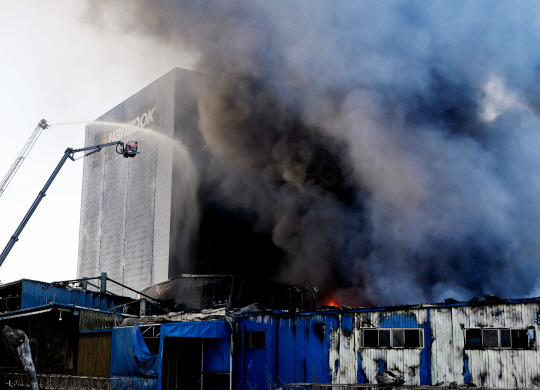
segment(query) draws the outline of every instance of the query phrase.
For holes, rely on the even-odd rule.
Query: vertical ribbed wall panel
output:
[[[168,279],[170,242],[171,230],[171,203],[173,179],[172,175],[173,167],[173,155],[174,151],[173,147],[174,143],[173,138],[174,131],[175,95],[175,88],[165,88],[160,85],[158,105],[156,109],[159,113],[155,119],[153,127],[158,130],[161,136],[155,138],[156,152],[154,206],[153,245],[153,262],[150,271],[152,274],[152,284],[160,282]]]
[[[114,141],[139,141],[139,154],[134,158],[124,158],[116,153],[115,147],[108,147],[88,158],[85,162],[82,197],[78,267],[78,276],[97,276],[102,272],[107,272],[109,278],[139,291],[153,284],[168,279],[169,261],[173,142],[176,79],[182,71],[175,69],[99,118],[97,122],[101,121],[118,123],[111,125],[92,124],[87,127],[86,146]],[[110,291],[120,294],[135,295],[129,291],[111,283],[108,287]],[[190,72],[183,71],[184,78]]]
[[[533,325],[538,338],[538,320],[540,312],[540,304],[534,304],[525,304],[477,306],[467,306],[432,309],[431,314],[431,324],[437,337],[433,344],[432,360],[433,364],[433,381],[454,381],[460,384],[464,383],[466,374],[472,382],[479,386],[490,387],[538,387],[540,359],[537,348],[532,350],[524,349],[465,349],[464,329],[471,328],[490,328],[523,329]]]
[[[102,153],[97,153],[89,157],[84,159],[81,206],[79,240],[78,251],[78,276],[82,277],[86,276],[90,277],[99,275],[100,269],[99,259],[100,251],[100,236],[103,207],[103,186],[104,164],[99,163],[103,158]],[[100,129],[93,130],[89,127],[87,129],[85,145],[99,144],[103,141],[95,132]]]

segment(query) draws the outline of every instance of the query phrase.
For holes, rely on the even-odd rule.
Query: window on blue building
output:
[[[245,348],[250,349],[264,349],[265,347],[265,331],[246,331],[245,334]]]
[[[481,329],[468,329],[465,331],[466,343],[466,347],[471,348],[481,348],[482,346],[482,334]]]
[[[363,348],[423,348],[423,329],[406,329],[400,328],[382,329],[371,328],[367,329],[362,329],[361,334],[361,343]]]
[[[500,347],[503,348],[511,348],[512,345],[511,340],[511,333],[510,329],[501,329],[499,330],[500,336]]]
[[[401,346],[405,346],[405,330],[403,329],[397,329],[393,331],[392,332],[392,345]]]
[[[379,347],[383,348],[387,347],[391,347],[391,330],[389,329],[380,329],[379,332]]]
[[[482,328],[473,328],[465,329],[465,347],[469,349],[534,349],[535,345],[535,331],[533,326],[528,328],[518,329]]]
[[[499,346],[499,333],[497,329],[484,329],[483,332],[483,338],[482,343],[484,347],[489,348],[498,348]]]
[[[377,348],[379,345],[379,333],[377,329],[364,329],[363,332],[363,346],[367,348]]]
[[[406,329],[404,330],[405,334],[405,339],[404,348],[423,348],[423,333],[421,329]]]

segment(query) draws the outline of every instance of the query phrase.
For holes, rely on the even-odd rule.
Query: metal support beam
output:
[[[107,291],[107,274],[106,272],[102,272],[101,274],[100,281],[100,292],[102,293],[106,293]]]
[[[86,151],[91,151],[88,155],[100,151],[104,147],[115,145],[124,145],[124,143],[120,141],[116,141],[103,144],[86,147],[78,149],[67,148],[63,156],[51,175],[33,203],[18,227],[8,242],[6,246],[0,255],[0,266],[1,266],[14,245],[19,240],[19,236],[40,203],[45,196],[48,189],[64,164],[68,158],[74,161],[73,155],[76,153]]]

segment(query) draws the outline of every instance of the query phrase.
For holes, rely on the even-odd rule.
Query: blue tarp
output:
[[[127,327],[123,328],[117,328],[113,329],[112,337],[111,358],[111,377],[131,377],[154,378],[158,378],[158,369],[159,363],[158,358],[158,354],[153,354],[148,350],[141,333],[139,327]]]
[[[145,390],[156,390],[161,388],[163,342],[165,337],[178,337],[212,339],[206,346],[205,355],[205,372],[229,372],[229,359],[228,354],[230,347],[230,339],[231,333],[230,328],[226,321],[214,321],[204,322],[185,322],[161,324],[161,334],[160,353],[152,354],[148,349],[138,327],[114,328],[112,335],[111,358],[111,377],[118,378],[118,388],[128,388],[131,382],[142,384]]]
[[[160,353],[163,354],[163,347],[164,339],[173,337],[198,338],[212,339],[213,342],[207,345],[205,356],[205,366],[207,365],[208,372],[228,372],[229,368],[228,353],[230,349],[230,343],[231,331],[229,326],[226,321],[212,321],[204,322],[189,322],[169,323],[161,325],[161,338]],[[159,372],[159,380],[160,386],[162,381],[162,368],[160,363]]]
[[[229,325],[224,321],[214,321],[204,322],[192,322],[170,323],[161,325],[161,337],[182,337],[205,338],[211,338],[226,339],[230,338],[231,333]]]
[[[231,343],[230,339],[208,339],[204,341],[204,363],[203,361],[204,372],[211,373],[209,372],[218,373],[228,373],[230,370],[230,349]]]

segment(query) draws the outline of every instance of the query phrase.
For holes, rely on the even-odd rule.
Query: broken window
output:
[[[512,331],[511,329],[512,348],[516,348],[523,349],[528,348],[528,341],[527,330],[525,329],[513,329]]]
[[[362,329],[362,347],[367,348],[423,348],[423,329],[403,329],[399,328],[393,329],[375,329],[371,328],[369,329]]]
[[[491,349],[497,349],[501,348],[506,349],[532,349],[535,345],[535,331],[533,327],[522,329],[509,329],[487,328],[477,328],[465,329],[465,347],[471,349],[478,349],[482,348]]]
[[[246,331],[245,334],[245,348],[250,349],[264,349],[265,347],[265,331]]]

